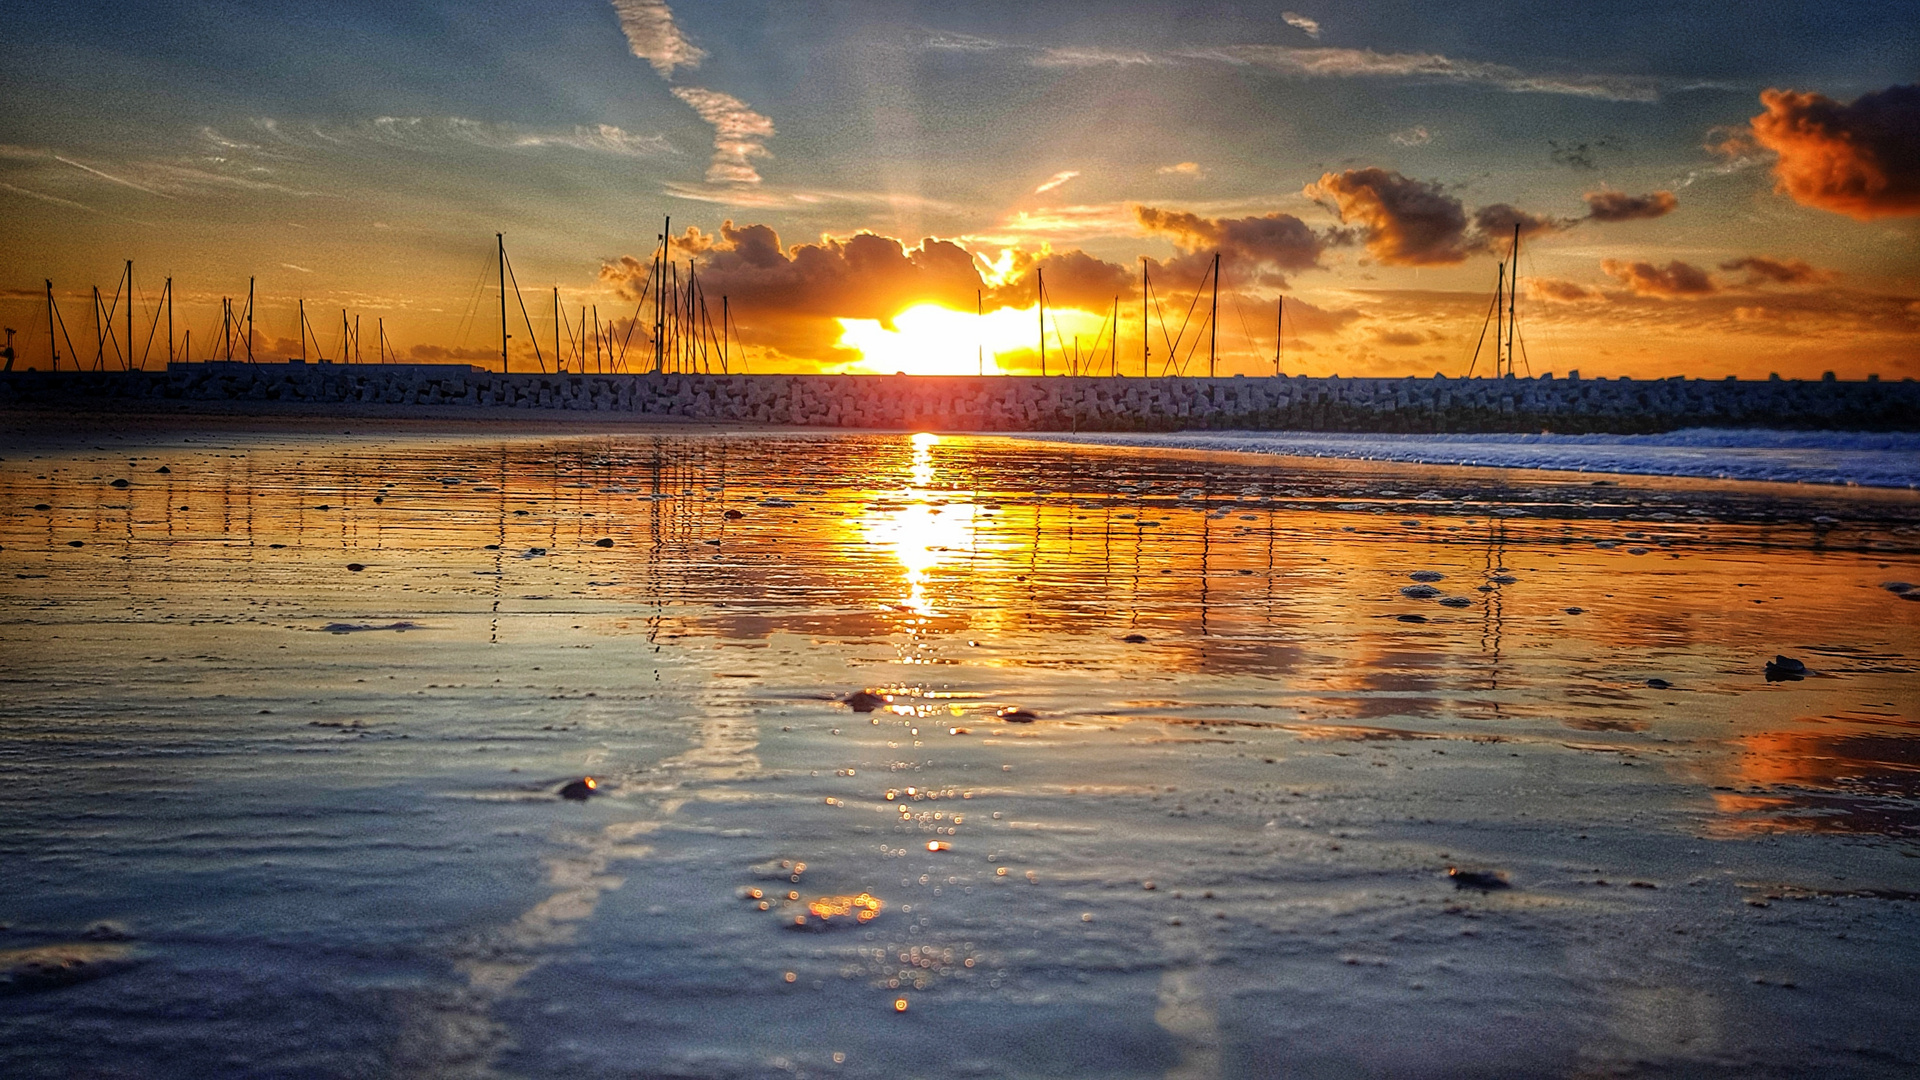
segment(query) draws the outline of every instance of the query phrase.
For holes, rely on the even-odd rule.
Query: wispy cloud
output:
[[[22,196],[51,204],[77,209],[91,213],[100,213],[96,209],[78,202],[16,186],[8,183],[0,182],[0,189]]]
[[[1407,129],[1390,133],[1387,138],[1393,143],[1403,147],[1412,147],[1426,145],[1432,141],[1432,134],[1422,126],[1416,126]]]
[[[1660,98],[1659,81],[1650,78],[1603,74],[1535,74],[1497,63],[1454,59],[1435,53],[1382,53],[1367,49],[1327,48],[1297,48],[1269,45],[1243,45],[1191,51],[1181,55],[1253,66],[1296,76],[1338,78],[1399,78],[1487,85],[1511,92],[1559,94],[1620,101],[1653,102]]]
[[[1318,40],[1321,30],[1320,22],[1307,16],[1291,11],[1282,12],[1283,21],[1307,34],[1311,38]]]
[[[1096,48],[1062,47],[1041,49],[1032,60],[1035,65],[1045,67],[1149,66],[1170,63],[1170,59],[1135,50],[1115,50]]]
[[[1220,63],[1257,68],[1295,77],[1320,78],[1389,78],[1484,85],[1515,93],[1545,93],[1634,102],[1658,102],[1663,89],[1725,88],[1698,80],[1679,84],[1650,77],[1587,73],[1536,73],[1497,63],[1456,59],[1435,53],[1384,53],[1369,49],[1308,47],[1256,44],[1182,48],[1159,52],[1089,46],[1033,46],[965,35],[935,34],[921,38],[920,47],[949,51],[1024,55],[1031,65],[1043,67],[1148,67],[1203,63]]]
[[[771,119],[753,110],[743,101],[725,93],[695,87],[675,87],[672,92],[715,129],[713,158],[706,175],[709,182],[759,184],[762,179],[752,163],[753,159],[772,157],[763,143],[777,133]]]
[[[309,268],[290,263],[282,262],[280,265],[288,269],[305,274],[311,274],[313,271]]]
[[[176,197],[152,188],[103,171],[59,155],[55,153],[53,160],[70,166],[111,182],[158,197],[171,199]]]
[[[1057,189],[1080,175],[1080,172],[1073,170],[1066,170],[1055,174],[1035,188],[1034,194],[1043,194]]]
[[[634,55],[648,62],[662,77],[672,78],[677,67],[695,69],[708,54],[688,40],[675,22],[670,7],[662,0],[611,0]]]
[[[464,118],[378,117],[370,123],[375,137],[390,144],[420,146],[452,142],[499,150],[534,150],[555,148],[633,158],[677,153],[662,134],[641,135],[630,133],[616,126],[605,124],[546,129],[478,121]],[[314,131],[331,142],[344,133]]]
[[[1192,178],[1200,178],[1205,174],[1197,162],[1184,161],[1174,164],[1160,167],[1156,170],[1156,174]]]

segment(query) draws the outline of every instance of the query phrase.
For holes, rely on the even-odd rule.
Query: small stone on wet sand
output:
[[[1511,888],[1505,872],[1490,870],[1468,870],[1450,866],[1446,872],[1457,888],[1490,891]]]
[[[1019,706],[1009,706],[999,710],[997,714],[1002,721],[1009,723],[1033,723],[1038,719],[1037,714]]]
[[[585,801],[597,793],[598,783],[594,778],[590,776],[568,782],[559,789],[558,794],[561,798],[576,801]]]
[[[863,713],[870,713],[885,706],[889,703],[885,697],[863,689],[849,694],[842,701],[853,711]]]

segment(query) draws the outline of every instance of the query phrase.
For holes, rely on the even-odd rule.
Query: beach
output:
[[[840,1076],[1899,1076],[1920,1066],[1906,1003],[1920,988],[1920,816],[1914,802],[1920,498],[1903,485],[1788,483],[1553,470],[1302,456],[1300,446],[1055,444],[1016,438],[661,424],[203,417],[69,426],[24,420],[0,447],[0,638],[9,693],[0,709],[1,1070],[11,1075]],[[558,794],[591,775],[590,798]]]

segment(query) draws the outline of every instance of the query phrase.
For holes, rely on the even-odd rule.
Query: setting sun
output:
[[[948,375],[993,374],[1038,370],[1038,314],[1034,308],[993,310],[981,316],[924,302],[898,314],[889,328],[878,320],[841,318],[840,347],[859,350],[862,359],[849,366],[848,371],[873,374]],[[1048,372],[1065,375],[1077,343],[1083,367],[1091,365],[1094,372],[1106,373],[1110,330],[1101,316],[1073,309],[1048,309]]]

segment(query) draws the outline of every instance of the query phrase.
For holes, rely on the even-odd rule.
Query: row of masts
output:
[[[104,298],[98,285],[91,287],[91,312],[96,346],[90,365],[80,359],[84,354],[74,344],[51,279],[44,279],[50,369],[59,371],[63,357],[77,370],[145,370],[152,359],[159,326],[166,325],[165,354],[167,364],[194,360],[192,328],[176,335],[173,278],[166,277],[149,323],[149,331],[136,357],[134,262],[127,260],[111,298]],[[233,296],[221,296],[219,327],[202,339],[210,341],[201,360],[256,363],[255,280],[250,277],[244,306],[237,306]],[[322,352],[319,334],[312,329],[303,298],[298,301],[297,323],[301,362],[309,361],[308,344],[318,362],[364,363],[360,342],[360,316],[341,308],[340,334],[331,360]],[[384,317],[377,320],[377,361],[386,363],[396,358],[384,330]]]
[[[667,217],[632,315],[621,333],[617,320],[600,321],[597,305],[582,305],[578,333],[564,316],[558,286],[552,287],[554,372],[567,372],[570,359],[576,372],[621,373],[632,371],[627,358],[637,332],[641,335],[641,348],[652,353],[646,370],[677,373],[731,373],[734,332],[729,298],[722,294],[717,321],[699,277],[696,260],[688,258],[683,281],[679,263],[672,258],[671,225]],[[504,242],[504,233],[496,233],[496,256],[500,303],[500,358],[504,372],[511,362],[508,292],[510,284],[539,370],[546,373],[547,363]],[[641,318],[652,304],[651,330],[642,327]],[[567,348],[562,349],[562,331],[567,335]]]
[[[671,218],[667,218],[624,334],[615,320],[600,321],[597,304],[582,304],[577,331],[565,316],[557,284],[552,291],[554,372],[629,372],[628,352],[637,331],[652,354],[646,370],[661,373],[731,374],[734,332],[729,298],[723,293],[716,321],[694,259],[686,260],[684,280],[672,252]],[[121,370],[145,369],[163,316],[167,327],[166,361],[192,360],[192,330],[188,329],[176,348],[172,277],[166,278],[140,358],[135,360],[133,261],[129,260],[110,300],[92,287],[92,318],[96,339],[92,370],[107,370],[109,346]],[[1157,315],[1164,349],[1160,375],[1183,374],[1196,357],[1201,333],[1186,337],[1202,293],[1210,295],[1205,322],[1208,378],[1217,375],[1221,253],[1215,252],[1176,331],[1172,331],[1146,259],[1141,272],[1141,376],[1151,376],[1153,316]],[[1516,224],[1510,259],[1500,263],[1488,321],[1494,328],[1494,377],[1515,374],[1517,360],[1525,364],[1524,343],[1516,331],[1520,228]],[[1077,333],[1069,349],[1056,316],[1051,328],[1056,351],[1071,376],[1098,374],[1103,351],[1109,375],[1119,376],[1120,298],[1117,294],[1094,342],[1084,351]],[[204,359],[255,362],[254,279],[250,278],[244,307],[237,308],[232,297],[222,297],[220,325]],[[501,234],[495,234],[499,291],[502,371],[510,367],[509,282],[541,373],[548,365]],[[360,317],[343,308],[334,359],[324,356],[301,299],[297,316],[301,362],[309,360],[308,342],[319,362],[362,363]],[[49,278],[46,285],[47,330],[53,369],[59,370],[63,338],[76,371],[82,368]],[[1048,300],[1043,268],[1034,268],[1040,375],[1049,375]],[[1285,295],[1276,300],[1275,376],[1284,365]],[[395,360],[381,317],[377,320],[376,361]],[[1486,337],[1484,325],[1467,373],[1471,378]],[[11,370],[13,331],[8,328],[5,359]],[[976,315],[984,318],[984,293],[976,292]],[[124,301],[124,338],[114,333]],[[651,303],[651,327],[643,329],[640,317]],[[978,348],[979,371],[984,374],[984,342]]]

